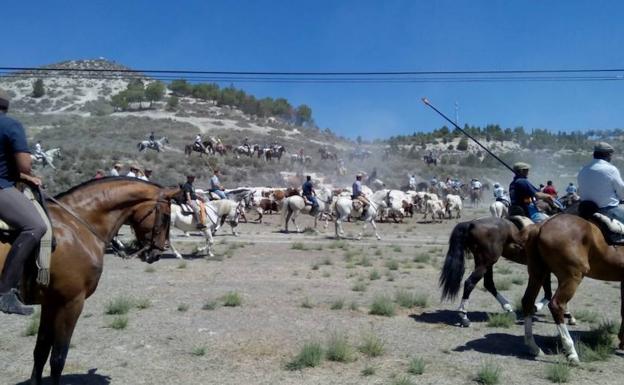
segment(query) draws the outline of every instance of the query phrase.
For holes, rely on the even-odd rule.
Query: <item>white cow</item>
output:
[[[425,213],[422,219],[426,219],[427,214],[431,214],[432,222],[436,221],[437,216],[441,223],[446,213],[446,210],[444,204],[441,200],[434,200],[430,199],[426,201],[425,208]]]
[[[460,196],[458,195],[451,194],[447,194],[445,198],[446,206],[446,211],[450,220],[452,217],[452,211],[456,211],[456,218],[460,218],[462,209],[462,200]]]

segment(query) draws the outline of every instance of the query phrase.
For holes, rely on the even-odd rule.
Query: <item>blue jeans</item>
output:
[[[598,212],[607,216],[610,218],[615,219],[623,223],[624,223],[624,209],[620,206],[610,206],[608,207],[602,208],[598,210]]]
[[[226,195],[224,191],[217,189],[211,189],[210,191],[211,193],[215,193],[217,195],[222,199],[226,199]]]
[[[316,197],[312,195],[308,195],[310,196],[305,196],[306,199],[311,202],[313,207],[317,207],[318,205],[318,203]]]
[[[535,204],[532,203],[528,205],[528,209],[529,217],[534,223],[539,223],[549,218],[549,216],[541,212],[539,212]]]

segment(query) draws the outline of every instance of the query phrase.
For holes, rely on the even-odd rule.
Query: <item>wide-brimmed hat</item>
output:
[[[140,166],[137,164],[133,164],[130,166],[130,170],[138,170],[136,171],[140,170]]]
[[[594,152],[608,153],[612,153],[614,152],[614,148],[609,144],[605,142],[598,142],[594,147]]]
[[[517,171],[528,170],[532,167],[527,163],[523,162],[515,162],[513,166],[514,171]]]
[[[116,163],[112,166],[115,168],[121,168],[123,167],[121,163]]]

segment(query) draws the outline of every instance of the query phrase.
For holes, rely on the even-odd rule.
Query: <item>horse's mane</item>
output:
[[[163,186],[153,182],[140,179],[132,177],[120,176],[109,176],[101,178],[89,180],[72,187],[68,190],[64,192],[58,194],[53,198],[60,199],[65,196],[72,194],[81,189],[87,187],[98,184],[115,181],[131,181],[143,183],[154,186],[159,188],[163,188]]]

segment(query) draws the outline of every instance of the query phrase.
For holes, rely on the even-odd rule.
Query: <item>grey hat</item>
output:
[[[605,142],[598,142],[594,147],[594,152],[607,153],[612,153],[614,152],[614,148],[609,144]]]
[[[515,162],[513,166],[514,171],[518,171],[517,172],[524,170],[528,170],[532,167],[527,163],[523,162]]]

